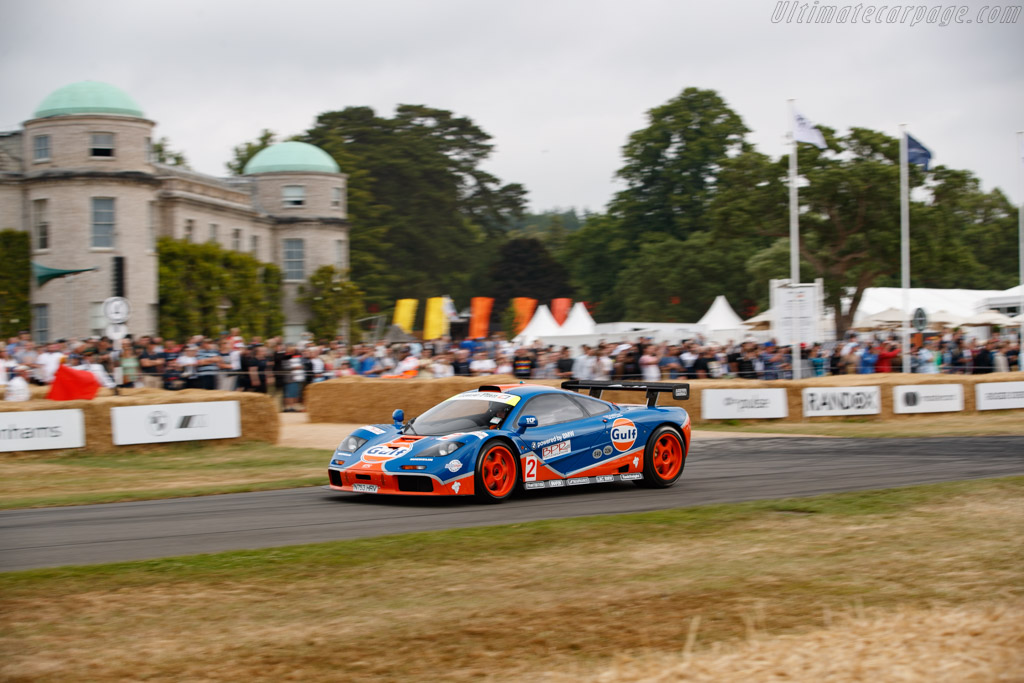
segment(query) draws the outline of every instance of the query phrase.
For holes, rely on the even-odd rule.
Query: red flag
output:
[[[83,399],[90,400],[94,398],[100,386],[98,379],[90,371],[74,369],[61,364],[57,370],[47,398],[51,400],[76,400]]]
[[[572,299],[568,298],[556,298],[551,300],[550,305],[551,312],[557,324],[562,326],[567,318],[572,306]]]

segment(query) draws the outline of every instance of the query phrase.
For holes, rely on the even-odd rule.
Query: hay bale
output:
[[[740,420],[746,424],[762,424],[769,422],[829,421],[911,419],[920,415],[894,414],[893,409],[893,386],[900,384],[964,384],[965,412],[976,412],[973,385],[979,382],[1020,381],[1020,373],[1005,373],[974,376],[964,375],[892,374],[826,376],[797,380],[689,380],[691,398],[685,401],[677,401],[667,394],[659,396],[659,405],[677,405],[687,410],[694,424],[705,424],[719,421],[702,419],[702,389],[750,389],[787,388],[788,417],[777,420]],[[416,416],[454,394],[488,384],[519,384],[518,380],[508,375],[491,377],[455,377],[443,379],[388,379],[353,377],[336,379],[312,385],[306,388],[305,404],[310,422],[358,423],[390,423],[393,409],[402,408],[408,417]],[[881,413],[877,416],[803,418],[802,389],[806,387],[830,387],[881,386]],[[608,391],[602,396],[607,400],[622,404],[645,403],[644,395],[636,392]],[[562,380],[530,380],[531,384],[560,386]]]
[[[220,439],[208,440],[209,444],[242,441],[277,442],[280,429],[279,418],[275,403],[269,396],[254,393],[210,391],[192,389],[174,392],[155,389],[128,389],[115,396],[111,391],[92,400],[64,401],[52,401],[42,398],[24,402],[0,402],[0,412],[19,412],[43,410],[81,409],[83,413],[86,442],[83,451],[93,453],[109,453],[126,449],[145,452],[165,450],[175,444],[139,444],[128,446],[114,446],[112,439],[111,409],[115,407],[138,406],[195,402],[239,401],[241,422],[241,436],[236,439]]]

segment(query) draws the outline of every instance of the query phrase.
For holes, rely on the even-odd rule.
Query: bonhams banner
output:
[[[822,387],[806,388],[802,389],[803,407],[803,413],[805,417],[863,415],[881,414],[881,392],[879,386],[867,386],[865,387]]]
[[[0,413],[0,452],[8,452],[85,447],[84,416],[81,409],[68,409],[66,410],[48,410]]]
[[[763,419],[784,418],[788,416],[788,404],[786,390],[781,388],[769,389],[706,389],[701,392],[701,410],[703,419]]]

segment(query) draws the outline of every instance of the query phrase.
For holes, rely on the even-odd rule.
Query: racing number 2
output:
[[[524,472],[524,481],[537,481],[538,458],[531,456],[526,458]]]

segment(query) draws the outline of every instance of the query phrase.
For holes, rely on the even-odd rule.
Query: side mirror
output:
[[[400,429],[403,425],[404,421],[404,411],[401,409],[396,409],[392,414],[393,424],[396,429]]]
[[[536,417],[532,415],[524,415],[519,418],[517,425],[518,427],[517,434],[522,434],[529,428],[538,426],[538,421]]]

